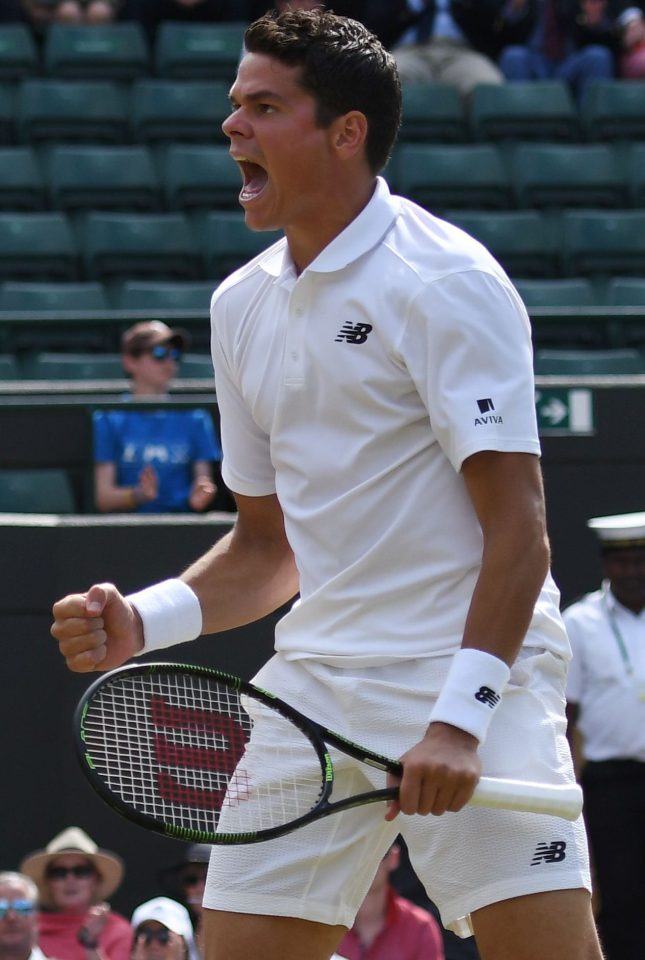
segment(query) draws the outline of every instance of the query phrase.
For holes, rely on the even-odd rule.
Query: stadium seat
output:
[[[51,469],[25,470],[4,470],[0,471],[0,512],[7,513],[67,514],[76,512],[76,506],[71,483],[65,470]]]
[[[518,145],[512,152],[511,175],[519,207],[549,207],[556,208],[580,206],[593,207],[621,207],[627,203],[627,186],[620,174],[616,156],[611,147],[605,144],[558,144],[534,143]]]
[[[484,244],[502,264],[511,276],[530,277],[554,277],[557,269],[557,253],[554,249],[548,224],[543,215],[537,210],[479,211],[455,210],[444,211],[444,217],[463,229]]]
[[[241,177],[237,165],[232,161],[227,147],[216,145],[188,144],[173,144],[164,149],[160,158],[162,188],[168,209],[227,208],[239,210],[238,198],[241,185]]]
[[[632,275],[645,273],[645,210],[564,210],[561,220],[562,240],[562,268],[565,276],[593,276]]]
[[[100,283],[81,282],[75,283],[26,283],[6,281],[0,289],[0,310],[8,312],[38,312],[103,311],[111,308],[104,288]]]
[[[396,151],[394,173],[398,189],[403,194],[426,208],[436,212],[449,207],[465,207],[485,209],[497,209],[509,207],[512,201],[511,187],[498,150],[491,144],[448,145],[426,144],[402,144]]]
[[[185,379],[206,379],[210,381],[214,381],[214,374],[212,360],[209,354],[192,354],[188,353],[183,356],[179,366],[178,377]]]
[[[594,141],[599,140],[645,140],[645,81],[600,80],[588,85],[581,106],[581,124],[587,139]]]
[[[577,139],[579,130],[577,109],[567,85],[558,81],[544,81],[532,80],[525,82],[510,82],[502,85],[480,84],[473,90],[470,112],[472,134],[475,140],[546,140],[569,141]]]
[[[283,235],[281,231],[252,231],[246,226],[243,214],[231,211],[213,211],[204,215],[194,217],[195,229],[204,258],[207,276],[222,278],[270,246]]]
[[[400,143],[413,141],[462,142],[470,137],[463,103],[455,87],[447,84],[435,83],[405,83],[402,88],[402,122],[399,138]]]
[[[0,85],[0,144],[12,144],[15,140],[15,117],[14,94],[9,85]]]
[[[45,74],[58,79],[107,79],[127,81],[150,74],[150,54],[144,30],[138,22],[129,21],[102,25],[76,25],[55,23],[50,26],[45,34],[43,56]]]
[[[82,209],[111,209],[151,211],[161,207],[161,193],[156,171],[148,149],[141,145],[128,146],[124,145],[96,146],[68,144],[51,147],[46,164],[46,177],[51,204],[55,208],[70,211]]]
[[[21,380],[21,372],[17,360],[13,354],[0,354],[0,380]]]
[[[645,143],[633,143],[628,146],[625,159],[626,167],[626,177],[627,187],[632,205],[635,207],[645,207]]]
[[[65,216],[58,212],[0,213],[0,277],[69,280],[77,279],[78,255],[70,224]]]
[[[586,278],[547,278],[525,279],[514,279],[514,284],[527,307],[552,307],[557,308],[594,306],[598,304],[594,288],[590,280]]]
[[[45,186],[42,174],[34,152],[29,146],[0,147],[0,208],[17,211],[26,210],[40,210],[46,206]]]
[[[612,306],[622,306],[645,307],[645,277],[612,277],[607,284],[606,293],[606,304]]]
[[[544,350],[536,350],[534,363],[536,375],[600,375],[645,374],[645,356],[635,349],[591,350]]]
[[[124,282],[116,296],[116,308],[123,310],[145,310],[149,311],[160,310],[203,310],[207,316],[209,310],[211,297],[216,285],[215,281],[172,282],[160,281],[141,281],[132,280]]]
[[[0,82],[16,82],[39,71],[39,57],[32,30],[24,23],[1,23],[0,28]]]
[[[122,379],[126,377],[119,354],[108,355],[104,354],[58,353],[41,352],[29,355],[21,361],[24,379],[35,380],[89,380]]]
[[[175,81],[159,79],[147,79],[134,82],[131,92],[131,127],[135,142],[213,142],[225,140],[221,127],[222,122],[230,113],[230,105],[228,96],[229,84],[218,81]]]
[[[126,99],[116,83],[109,81],[75,81],[34,78],[23,81],[17,93],[16,118],[18,135],[20,142],[87,142],[95,144],[124,142],[128,134],[128,118],[126,108]]]
[[[194,279],[201,275],[200,251],[196,248],[187,218],[178,213],[125,213],[92,211],[81,216],[80,233],[82,238],[81,253],[87,279],[105,281],[129,278]]]
[[[232,84],[243,47],[243,36],[247,22],[183,23],[169,21],[161,24],[157,32],[154,48],[154,65],[157,76],[169,79],[217,79]]]

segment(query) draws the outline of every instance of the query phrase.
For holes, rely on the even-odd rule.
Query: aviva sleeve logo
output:
[[[353,324],[347,321],[341,328],[334,342],[345,342],[353,344],[361,344],[365,343],[369,334],[373,328],[372,324],[362,323]]]
[[[503,424],[503,417],[494,413],[495,407],[492,398],[483,398],[476,401],[479,410],[480,416],[475,418],[474,422],[475,426],[479,425],[494,424]]]

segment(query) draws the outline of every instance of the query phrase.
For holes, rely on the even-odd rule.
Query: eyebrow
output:
[[[278,101],[282,103],[286,102],[282,96],[269,89],[264,89],[246,94],[243,99],[250,102],[255,102],[269,99],[270,100]],[[235,100],[233,93],[233,87],[229,93],[229,99],[231,103],[240,102]]]

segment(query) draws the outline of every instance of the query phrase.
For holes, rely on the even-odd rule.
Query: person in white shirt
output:
[[[380,176],[400,124],[401,89],[394,59],[360,23],[323,11],[270,13],[249,26],[224,128],[244,180],[238,197],[253,230],[284,228],[284,238],[222,283],[211,301],[212,343],[227,484],[235,493],[239,513],[233,530],[181,576],[124,598],[114,584],[98,584],[55,602],[52,632],[70,669],[79,672],[112,669],[134,655],[248,623],[300,595],[276,629],[276,653],[255,680],[343,734],[403,760],[398,802],[354,809],[267,844],[213,848],[204,898],[206,960],[245,960],[260,953],[265,960],[329,960],[361,904],[381,859],[399,831],[405,837],[414,866],[447,926],[475,936],[484,960],[598,960],[583,823],[467,806],[482,769],[494,775],[570,784],[575,777],[565,733],[564,686],[569,648],[549,570],[528,316],[508,277],[481,244],[403,198],[393,197]],[[347,762],[334,785],[342,791],[384,784],[384,774]]]
[[[597,533],[602,552],[603,581],[601,587],[569,606],[563,613],[573,652],[567,687],[570,736],[579,743],[586,820],[593,857],[600,907],[598,922],[607,960],[641,960],[645,942],[645,697],[645,512],[592,518],[587,524]]]
[[[0,875],[0,960],[48,960],[38,945],[38,888],[31,878],[15,871],[2,871]]]

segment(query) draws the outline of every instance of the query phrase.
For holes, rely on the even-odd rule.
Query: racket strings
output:
[[[304,815],[317,805],[323,791],[323,770],[310,740],[291,721],[255,698],[207,677],[172,672],[121,678],[100,688],[88,707],[84,721],[84,738],[88,761],[113,795],[143,815],[191,835],[256,833],[283,825]]]

